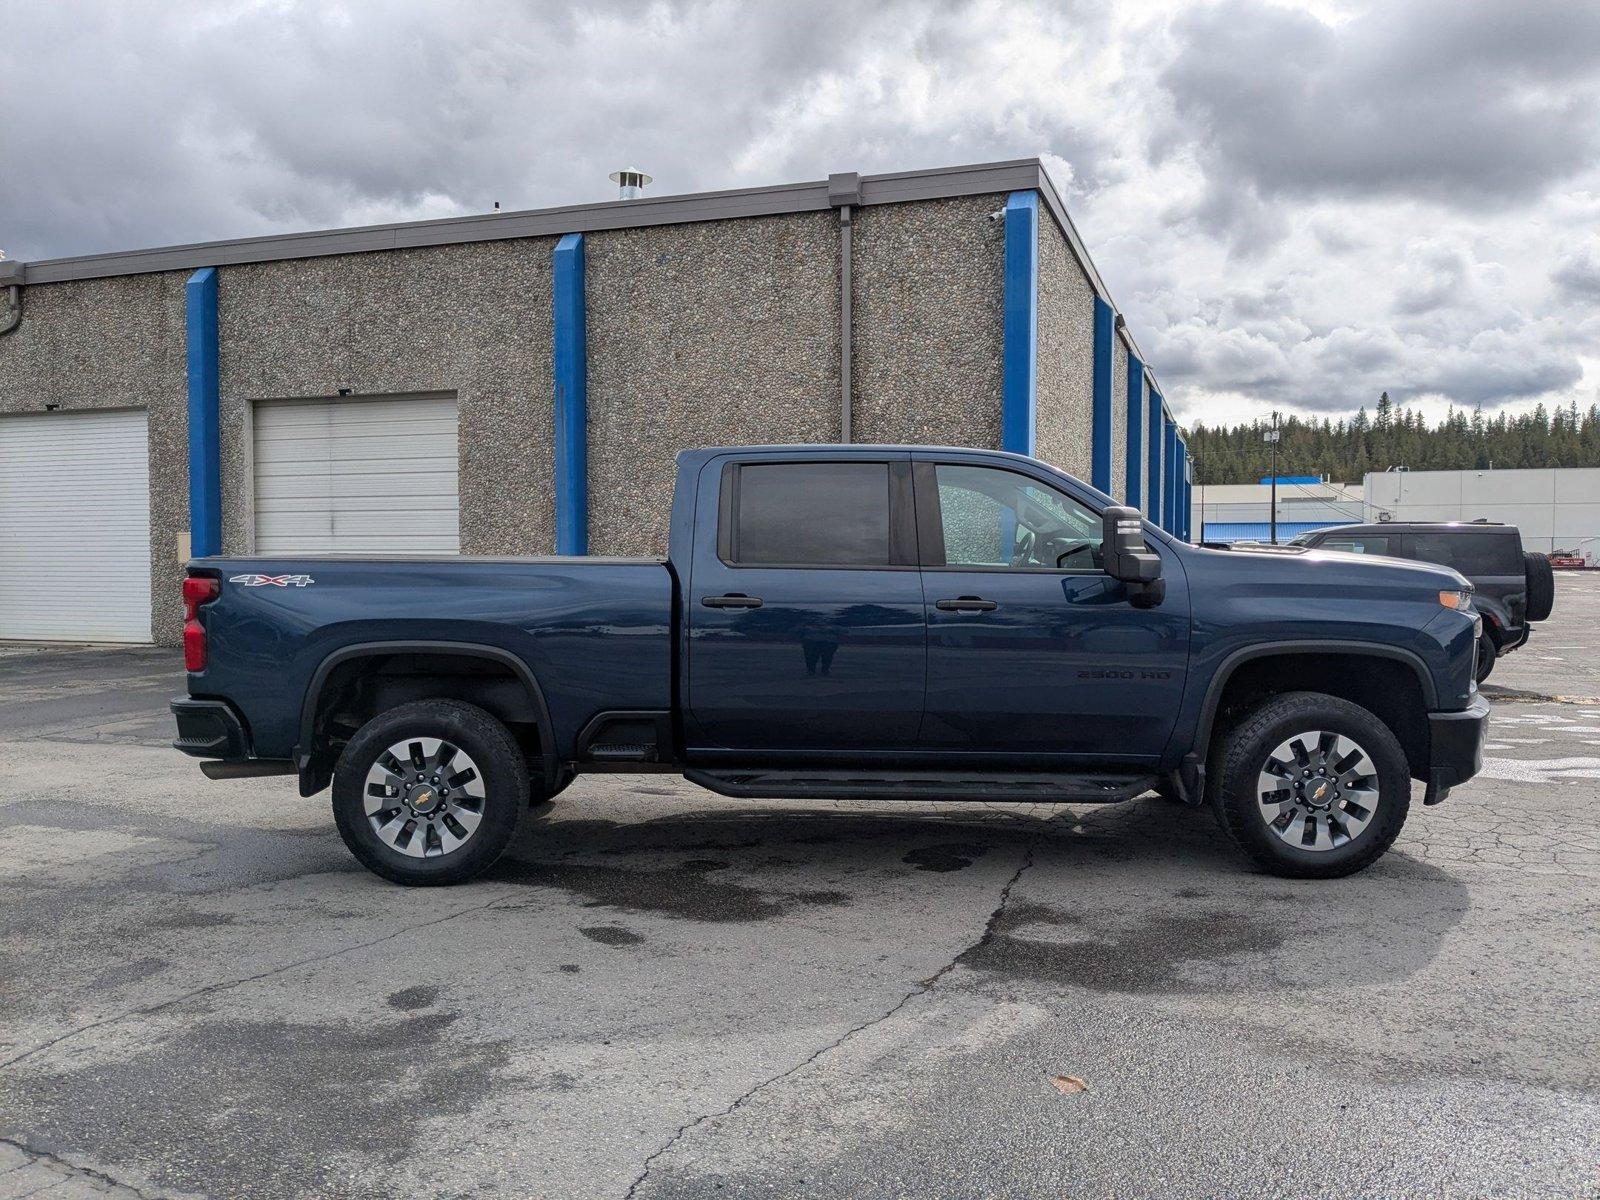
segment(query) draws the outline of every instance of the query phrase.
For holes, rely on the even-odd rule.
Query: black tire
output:
[[[1410,805],[1410,774],[1405,753],[1389,729],[1371,712],[1345,700],[1319,693],[1301,692],[1276,695],[1248,712],[1221,738],[1213,769],[1209,774],[1209,797],[1221,824],[1241,850],[1266,871],[1287,878],[1338,878],[1363,870],[1386,852],[1401,831]],[[1282,839],[1264,819],[1257,792],[1258,778],[1275,748],[1298,733],[1315,730],[1340,734],[1357,743],[1371,762],[1379,795],[1367,825],[1345,843],[1320,850],[1303,849]]]
[[[332,806],[339,833],[354,856],[375,874],[402,885],[423,886],[454,884],[475,877],[499,859],[515,835],[529,796],[528,773],[522,752],[506,727],[484,710],[468,704],[446,700],[423,700],[399,706],[370,719],[347,744],[336,765],[332,787]],[[427,738],[444,741],[468,754],[482,780],[481,818],[469,837],[457,849],[425,857],[413,857],[385,843],[366,813],[367,774],[391,747],[403,741]]]
[[[1482,684],[1492,672],[1497,661],[1498,645],[1486,628],[1480,637],[1475,677],[1477,683]]]
[[[1548,619],[1552,613],[1555,596],[1555,587],[1553,571],[1548,556],[1533,552],[1525,552],[1523,556],[1527,591],[1526,619],[1530,621],[1542,621]]]

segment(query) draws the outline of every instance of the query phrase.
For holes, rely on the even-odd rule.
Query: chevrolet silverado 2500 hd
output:
[[[1296,548],[1215,550],[1184,544],[1075,478],[1035,460],[999,452],[915,447],[791,446],[687,451],[680,455],[667,558],[206,557],[190,562],[184,588],[188,695],[173,702],[181,748],[213,778],[295,773],[305,797],[331,786],[335,823],[354,856],[379,875],[404,884],[444,884],[474,877],[502,855],[530,804],[550,798],[581,772],[672,771],[727,797],[1108,802],[1155,791],[1188,804],[1209,804],[1240,848],[1266,870],[1297,878],[1349,875],[1379,858],[1398,835],[1417,779],[1432,805],[1479,770],[1489,709],[1473,682],[1481,628],[1466,581],[1449,568]]]

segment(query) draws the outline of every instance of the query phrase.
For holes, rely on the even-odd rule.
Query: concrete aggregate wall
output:
[[[853,238],[853,440],[859,442],[906,443],[998,448],[1000,440],[1000,404],[1003,384],[1004,228],[989,216],[1004,206],[1003,194],[874,206],[858,211]]]
[[[839,440],[839,218],[829,212],[587,234],[585,241],[588,353],[590,553],[600,554],[664,554],[678,450],[737,444],[832,442]]]
[[[452,393],[459,411],[460,535],[464,554],[549,553],[554,543],[551,259],[555,238],[526,238],[219,267],[224,550],[248,555],[253,541],[253,403],[281,399]],[[590,551],[599,555],[664,551],[678,450],[717,444],[833,442],[839,440],[839,217],[831,211],[592,233],[585,237],[588,356]],[[853,441],[998,447],[1004,337],[1003,194],[871,206],[854,214]],[[0,340],[0,413],[138,406],[149,411],[153,625],[158,642],[175,643],[181,631],[179,539],[188,527],[184,271],[28,286],[22,325]],[[1040,222],[1037,439],[1038,456],[1087,479],[1090,475],[1094,292],[1061,233],[1046,214]],[[1113,491],[1123,495],[1126,445],[1126,351],[1118,340],[1114,378]]]
[[[49,403],[64,411],[142,407],[149,417],[150,543],[153,636],[163,644],[175,644],[181,636],[182,616],[178,535],[188,529],[187,460],[187,413],[184,287],[187,271],[29,286],[23,289],[24,317],[16,329],[0,338],[0,414],[43,413]]]
[[[1094,292],[1059,228],[1046,214],[1040,219],[1036,456],[1089,482],[1092,468]]]
[[[1128,372],[1129,352],[1121,337],[1113,337],[1114,349],[1112,387],[1112,430],[1111,496],[1120,501],[1126,499],[1127,440],[1128,418]]]
[[[248,553],[253,533],[250,401],[335,395],[346,387],[356,396],[454,391],[459,406],[460,546],[464,554],[545,554],[553,549],[551,239],[521,239],[225,267],[219,270],[219,304],[225,552]]]

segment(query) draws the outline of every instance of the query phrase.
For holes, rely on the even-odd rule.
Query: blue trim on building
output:
[[[1010,193],[1004,209],[1005,229],[1003,347],[1003,379],[1001,424],[1001,449],[1032,456],[1035,451],[1037,363],[1038,191],[1028,190]]]
[[[1093,304],[1092,428],[1091,437],[1091,484],[1109,495],[1112,491],[1113,382],[1115,358],[1115,312],[1104,299],[1096,294]]]
[[[584,237],[580,234],[563,235],[553,252],[554,402],[554,478],[556,553],[567,555],[583,555],[588,553],[587,524],[588,457],[587,452],[587,375]]]
[[[1141,506],[1144,490],[1143,485],[1147,472],[1143,446],[1143,425],[1145,417],[1144,376],[1144,364],[1130,352],[1128,361],[1127,400],[1127,426],[1125,468],[1125,504],[1136,508]]]
[[[1170,414],[1163,414],[1162,423],[1162,528],[1170,533],[1178,532],[1178,422],[1174,421]]]
[[[1144,509],[1147,518],[1159,525],[1161,518],[1161,492],[1162,424],[1164,401],[1159,391],[1152,387],[1148,392],[1146,438],[1148,449],[1148,492]]]
[[[1190,461],[1188,456],[1186,440],[1180,440],[1180,460],[1181,480],[1178,495],[1179,508],[1177,522],[1179,536],[1184,540],[1190,540],[1191,533],[1192,489]]]
[[[185,285],[188,413],[190,552],[195,557],[222,553],[222,504],[220,450],[220,365],[218,315],[218,280],[216,268],[208,267],[195,271]]]

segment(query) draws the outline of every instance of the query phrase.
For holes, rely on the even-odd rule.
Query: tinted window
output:
[[[1330,535],[1315,544],[1317,549],[1376,555],[1390,555],[1390,540],[1387,536],[1364,535]]]
[[[1465,575],[1521,575],[1523,570],[1518,537],[1512,532],[1487,530],[1444,533],[1415,533],[1411,535],[1411,557],[1452,567]]]
[[[1063,494],[1016,473],[999,469],[939,464],[936,470],[946,565],[1092,570],[1101,568],[1102,521],[1088,509]]]
[[[890,562],[889,469],[886,463],[840,463],[772,464],[744,465],[740,471],[733,559],[748,564],[844,565],[886,565]]]

